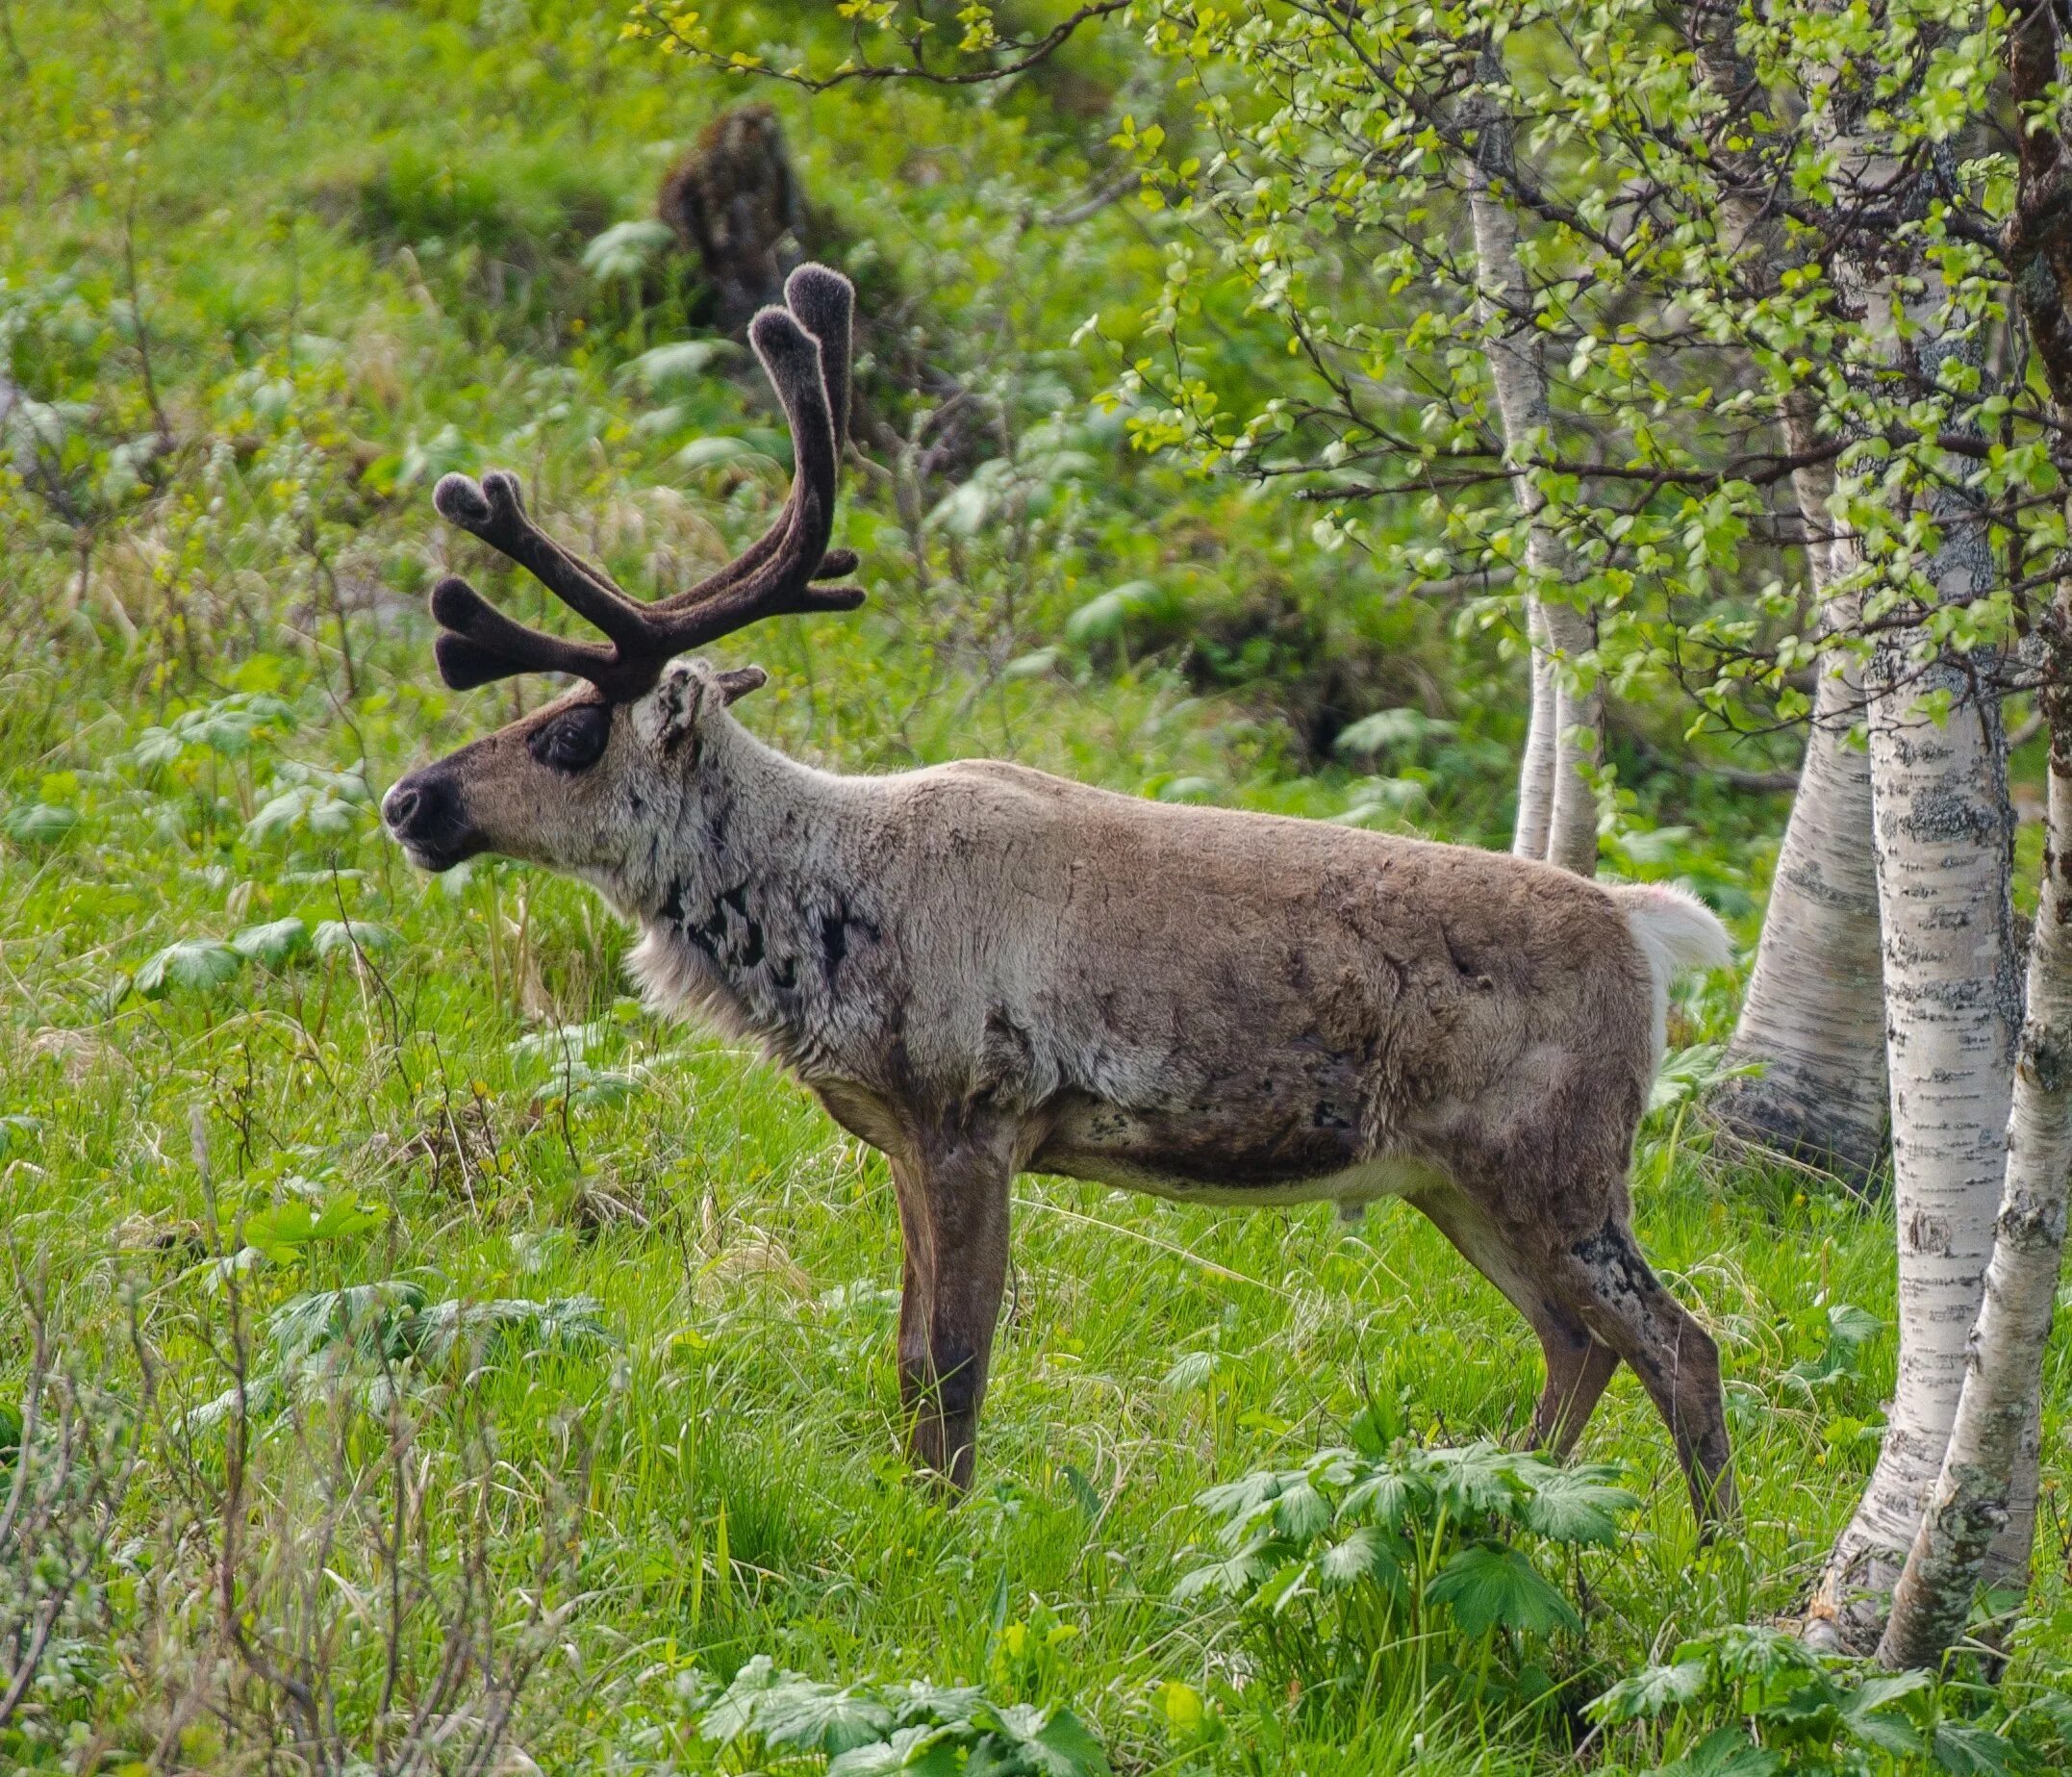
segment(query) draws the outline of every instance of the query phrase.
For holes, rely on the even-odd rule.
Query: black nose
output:
[[[467,819],[458,788],[437,765],[410,774],[392,787],[382,802],[382,818],[393,836],[411,850],[417,860],[434,870],[442,870],[480,850],[480,841]]]

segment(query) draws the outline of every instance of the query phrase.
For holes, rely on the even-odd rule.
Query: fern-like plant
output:
[[[1609,1543],[1637,1500],[1608,1464],[1564,1468],[1484,1441],[1461,1448],[1418,1448],[1400,1441],[1383,1450],[1370,1434],[1364,1448],[1327,1448],[1293,1469],[1260,1471],[1203,1493],[1198,1503],[1219,1521],[1220,1557],[1187,1572],[1175,1590],[1178,1601],[1218,1595],[1236,1603],[1250,1657],[1265,1676],[1315,1710],[1368,1710],[1380,1698],[1421,1702],[1438,1685],[1457,1686],[1474,1697],[1531,1709],[1563,1689],[1559,1674],[1579,1664],[1584,1621],[1577,1603],[1550,1575],[1584,1546]]]

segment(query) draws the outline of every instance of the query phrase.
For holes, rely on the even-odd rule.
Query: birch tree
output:
[[[1521,759],[1513,850],[1586,876],[1596,874],[1599,814],[1591,776],[1603,717],[1593,660],[1595,640],[1588,615],[1546,592],[1570,578],[1575,569],[1556,528],[1548,521],[1546,496],[1529,465],[1552,442],[1553,422],[1544,337],[1535,321],[1532,295],[1520,257],[1518,219],[1506,195],[1515,183],[1515,133],[1503,97],[1507,84],[1499,48],[1485,41],[1477,60],[1478,88],[1462,110],[1471,149],[1465,178],[1477,265],[1478,304],[1506,466],[1512,475],[1519,511],[1528,524],[1524,607],[1531,693],[1527,737]]]
[[[1715,1119],[1741,1139],[1813,1162],[1862,1188],[1883,1156],[1888,1110],[1878,893],[1871,840],[1871,785],[1868,753],[1851,741],[1864,705],[1859,664],[1852,650],[1838,646],[1821,657],[1798,786],[1773,876],[1756,957],[1727,1057],[1730,1078],[1710,1106]],[[1715,110],[1706,140],[1717,145],[1710,176],[1728,246],[1766,298],[1775,299],[1789,270],[1807,262],[1771,195],[1776,173],[1763,158],[1726,146],[1732,140],[1778,140],[1779,121],[1762,79],[1734,38],[1740,9],[1722,0],[1694,0],[1687,16],[1694,60]],[[1825,631],[1839,638],[1855,633],[1857,600],[1836,590],[1831,541],[1836,477],[1822,445],[1820,403],[1813,389],[1787,385],[1781,400],[1781,428],[1790,460],[1807,579]]]
[[[1962,1634],[1979,1586],[1993,1568],[2025,1573],[2034,1516],[2020,1478],[2033,1473],[2042,1363],[2062,1259],[2072,1171],[2072,560],[2059,555],[2054,601],[2035,631],[2040,668],[2038,701],[2051,739],[2046,782],[2046,834],[2036,917],[2032,928],[2017,1067],[2013,1076],[2003,1178],[1980,1311],[1967,1338],[1962,1384],[1932,1492],[1912,1536],[1878,1652],[1887,1665],[1933,1664]],[[2015,202],[2002,233],[2017,309],[2035,346],[2055,425],[2052,453],[2059,486],[2072,488],[2072,232],[2065,208],[2072,182],[2063,138],[2062,26],[2054,9],[2038,0],[2017,0],[2009,10],[2007,59],[2011,93],[2026,126],[2017,135]]]

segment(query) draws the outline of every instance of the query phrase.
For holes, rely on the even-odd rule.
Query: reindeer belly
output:
[[[1071,1107],[1057,1118],[1049,1136],[1029,1162],[1030,1168],[1181,1201],[1240,1206],[1332,1201],[1349,1210],[1380,1198],[1408,1195],[1440,1180],[1440,1173],[1413,1155],[1400,1153],[1360,1154],[1356,1130],[1333,1119],[1280,1123],[1269,1129],[1232,1129],[1227,1118],[1195,1118],[1095,1104]]]

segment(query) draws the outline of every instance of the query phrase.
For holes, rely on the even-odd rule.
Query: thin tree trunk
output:
[[[2051,732],[2046,841],[2039,902],[2031,941],[2023,1022],[2008,1135],[2005,1176],[1981,1308],[1971,1335],[1961,1392],[1934,1488],[1897,1585],[1879,1657],[1888,1666],[1934,1665],[1959,1637],[1995,1545],[2013,1528],[2016,1477],[2040,1400],[2042,1359],[2050,1330],[2066,1230],[2068,1188],[2072,1183],[2072,691],[2064,645],[2072,618],[2072,582],[2059,588],[2055,616],[2059,657],[2046,697]]]
[[[1903,631],[1877,647],[1868,672],[1875,846],[1883,941],[1898,1250],[1899,1373],[1881,1454],[1855,1517],[1838,1540],[1807,1612],[1809,1637],[1865,1648],[1882,1633],[1890,1594],[1940,1469],[1965,1370],[1965,1336],[1977,1313],[2004,1168],[2013,1045],[2021,1015],[2009,891],[2013,820],[2006,790],[2005,742],[1996,696],[1979,691],[1959,662],[1918,663],[1919,633]],[[1944,539],[1928,569],[1941,597],[1964,597],[1993,571],[1982,516],[1958,495],[1930,495]],[[1949,697],[1948,720],[1939,726],[1920,706],[1936,692]]]
[[[1727,1058],[1731,1066],[1763,1063],[1761,1075],[1731,1080],[1712,1102],[1712,1114],[1732,1135],[1821,1166],[1858,1189],[1866,1187],[1884,1154],[1888,1110],[1879,901],[1873,852],[1870,760],[1848,737],[1864,705],[1860,668],[1845,650],[1823,656],[1798,790],[1776,869],[1755,966]],[[1822,534],[1831,523],[1832,477],[1824,468],[1794,476],[1802,514],[1808,529],[1808,572],[1830,634],[1854,627],[1857,600],[1850,594],[1831,596],[1834,571]],[[1787,419],[1787,447],[1804,454],[1816,437],[1805,415]]]
[[[1773,879],[1756,961],[1726,1060],[1734,1068],[1761,1063],[1760,1075],[1733,1079],[1711,1100],[1710,1114],[1735,1137],[1815,1163],[1858,1188],[1867,1185],[1884,1153],[1887,1113],[1883,999],[1876,879],[1872,857],[1869,757],[1847,739],[1861,711],[1860,674],[1853,656],[1839,649],[1823,658],[1800,782]],[[1756,72],[1734,43],[1739,9],[1729,0],[1690,0],[1690,34],[1704,77],[1713,91],[1740,116],[1768,112]],[[1807,577],[1829,634],[1844,634],[1855,624],[1855,599],[1831,596],[1836,579],[1829,546],[1834,481],[1830,464],[1809,462],[1792,476],[1805,533]],[[1728,158],[1721,215],[1756,276],[1781,274],[1795,257],[1765,182],[1757,177],[1735,183]],[[1786,394],[1782,425],[1785,446],[1796,458],[1810,458],[1821,441],[1815,398],[1797,389]]]
[[[1537,595],[1528,592],[1525,597],[1529,652],[1530,697],[1528,734],[1520,767],[1517,813],[1512,849],[1514,855],[1537,859],[1546,858],[1554,800],[1555,748],[1558,719],[1556,676],[1548,647],[1545,622]]]
[[[1532,647],[1533,717],[1522,768],[1515,851],[1540,857],[1585,876],[1596,874],[1599,814],[1590,773],[1598,757],[1603,693],[1593,671],[1575,665],[1595,650],[1594,622],[1588,613],[1543,593],[1573,578],[1573,563],[1557,533],[1545,518],[1546,500],[1528,465],[1551,431],[1552,416],[1543,338],[1531,316],[1531,292],[1519,253],[1517,216],[1503,192],[1512,167],[1513,127],[1491,89],[1471,102],[1477,147],[1467,173],[1471,218],[1478,258],[1478,314],[1488,337],[1487,354],[1506,457],[1520,511],[1527,520],[1528,629]],[[1477,76],[1483,89],[1501,89],[1505,76],[1494,47],[1484,44]],[[1536,850],[1540,806],[1547,807],[1545,844]]]
[[[1732,1135],[1820,1167],[1860,1190],[1866,1188],[1884,1153],[1888,1110],[1879,906],[1871,842],[1871,785],[1868,754],[1848,742],[1848,731],[1862,704],[1855,669],[1832,660],[1823,665],[1797,793],[1777,865],[1755,964],[1726,1060],[1732,1068],[1761,1063],[1760,1075],[1730,1079],[1709,1105],[1713,1116]]]

